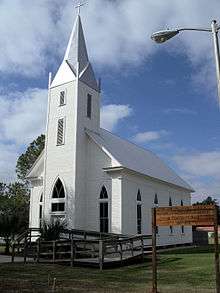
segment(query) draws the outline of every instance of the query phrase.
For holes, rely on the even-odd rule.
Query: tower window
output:
[[[93,95],[89,94],[87,96],[87,117],[91,119],[92,109],[92,96]]]
[[[61,145],[64,144],[64,118],[58,120],[57,135],[57,145]]]
[[[66,105],[65,104],[65,91],[61,91],[60,94],[60,106]]]

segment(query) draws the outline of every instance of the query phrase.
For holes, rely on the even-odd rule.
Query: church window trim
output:
[[[91,119],[92,113],[92,95],[91,94],[87,94],[87,118]]]
[[[137,206],[136,204],[137,213],[136,211],[137,217],[137,234],[142,234],[142,199],[140,189],[138,189],[137,196]]]
[[[99,199],[99,228],[101,233],[109,233],[109,212],[109,198],[107,190],[105,186],[103,185],[100,192]]]
[[[51,198],[51,213],[54,214],[64,214],[66,210],[66,193],[65,188],[63,182],[60,178],[61,177],[57,177],[53,186]]]
[[[65,106],[66,104],[66,90],[62,90],[61,92],[60,90],[59,97],[59,106]]]
[[[65,144],[65,128],[66,124],[65,126],[66,122],[64,116],[63,118],[59,118],[58,120],[57,127],[57,146],[60,146]]]

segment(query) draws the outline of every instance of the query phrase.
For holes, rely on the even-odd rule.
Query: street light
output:
[[[152,34],[151,39],[155,41],[157,43],[163,43],[170,39],[178,34],[182,31],[196,31],[211,32],[213,36],[214,50],[216,67],[217,83],[218,87],[219,107],[220,105],[220,52],[218,36],[218,31],[220,30],[220,26],[218,25],[216,20],[211,21],[211,28],[182,28],[178,29],[170,30],[169,29],[156,32]]]

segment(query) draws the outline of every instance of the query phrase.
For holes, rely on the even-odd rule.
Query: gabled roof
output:
[[[115,135],[103,129],[100,129],[100,134],[96,133],[86,129],[87,134],[105,151],[106,150],[115,159],[112,167],[123,167],[159,180],[165,182],[172,184],[190,191],[193,191],[192,187],[181,178],[159,158],[155,154],[150,151],[137,146],[134,144],[122,139]]]
[[[44,148],[43,150],[37,159],[34,163],[31,168],[26,175],[26,179],[39,178],[42,173],[43,173],[44,169]]]
[[[50,87],[54,87],[58,85],[66,83],[73,80],[77,78],[89,86],[99,92],[99,87],[96,80],[95,75],[88,57],[88,55],[82,25],[80,15],[78,15],[74,24],[70,37],[63,61]]]

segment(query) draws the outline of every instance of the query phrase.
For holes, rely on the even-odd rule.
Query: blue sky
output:
[[[220,199],[220,114],[217,101],[216,81],[211,36],[207,33],[182,33],[162,45],[154,44],[150,38],[152,32],[168,27],[185,26],[208,26],[213,18],[220,19],[220,5],[217,0],[213,0],[211,8],[206,0],[184,1],[126,0],[122,1],[92,0],[83,8],[82,17],[89,53],[97,78],[102,76],[102,126],[121,136],[153,151],[163,159],[196,189],[194,200],[211,195]],[[0,53],[0,70],[1,74],[0,91],[0,114],[2,118],[0,124],[0,179],[6,181],[13,180],[16,158],[35,137],[44,132],[47,95],[47,80],[49,71],[55,72],[61,62],[75,15],[72,1],[44,0],[40,1],[16,0],[10,2],[3,0],[0,4],[0,31],[2,42]]]

